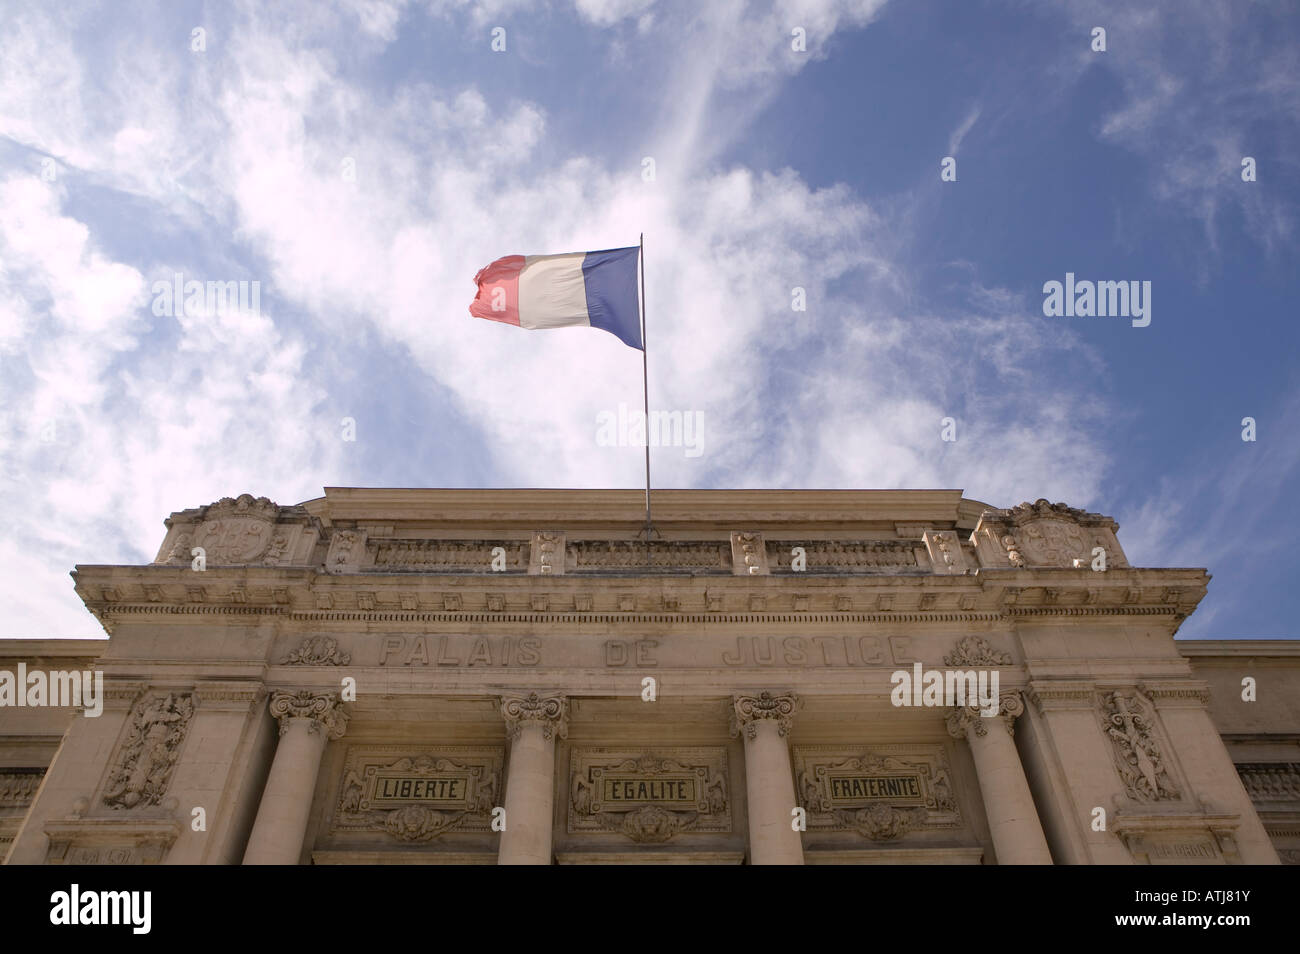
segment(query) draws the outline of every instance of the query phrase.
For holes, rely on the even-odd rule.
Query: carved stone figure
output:
[[[678,833],[693,826],[698,818],[698,813],[690,812],[671,812],[655,805],[649,805],[624,814],[618,826],[622,833],[638,843],[659,843],[666,842]]]
[[[926,809],[918,807],[910,808],[899,808],[891,805],[879,804],[856,810],[838,810],[834,813],[837,821],[842,825],[856,831],[862,836],[871,840],[892,840],[922,824],[926,817]]]
[[[343,812],[356,813],[360,811],[360,806],[364,790],[364,781],[354,770],[349,768],[345,776],[343,784],[343,793],[340,807]]]
[[[269,547],[262,561],[265,565],[278,565],[284,557],[289,541],[289,536],[287,530],[278,530],[272,539]]]
[[[457,823],[468,813],[464,811],[454,812],[439,811],[419,805],[410,805],[388,812],[384,822],[384,829],[401,841],[428,841],[432,840]]]
[[[165,561],[170,564],[177,563],[183,564],[191,561],[192,535],[188,531],[183,531],[177,535]]]

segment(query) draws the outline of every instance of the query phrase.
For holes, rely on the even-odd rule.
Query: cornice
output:
[[[344,521],[372,521],[410,526],[454,525],[533,529],[545,524],[580,529],[644,527],[645,493],[639,490],[360,488],[326,487],[324,496],[299,505],[328,525]],[[664,531],[678,524],[733,529],[738,525],[765,529],[789,525],[834,523],[838,528],[893,527],[895,522],[955,525],[963,514],[961,490],[652,490],[655,526]]]
[[[1123,569],[1100,574],[1077,570],[999,570],[957,575],[777,575],[757,576],[578,574],[547,576],[516,574],[367,573],[327,574],[310,568],[232,567],[195,572],[187,568],[151,565],[142,567],[78,566],[75,587],[89,610],[104,621],[162,615],[291,616],[296,619],[405,620],[431,621],[468,619],[526,621],[749,621],[980,622],[1028,617],[1186,617],[1204,592],[1204,571],[1180,570],[1154,576],[1151,571]]]
[[[1211,640],[1177,639],[1175,645],[1183,656],[1204,660],[1210,657],[1232,657],[1234,661],[1244,657],[1293,657],[1300,658],[1300,637],[1280,637],[1273,639],[1215,639]]]

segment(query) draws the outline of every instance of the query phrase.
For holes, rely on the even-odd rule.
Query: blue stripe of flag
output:
[[[643,351],[637,284],[637,273],[639,246],[586,253],[582,264],[588,313],[591,327],[603,329],[613,334],[630,347]]]

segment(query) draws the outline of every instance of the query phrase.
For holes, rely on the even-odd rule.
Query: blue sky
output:
[[[658,487],[953,487],[998,507],[1043,497],[1115,516],[1130,561],[1145,566],[1206,566],[1215,579],[1183,637],[1294,636],[1300,400],[1295,322],[1300,84],[1300,17],[1289,3],[774,2],[318,0],[299,3],[3,4],[0,11],[0,512],[4,636],[98,635],[66,576],[75,563],[140,563],[154,558],[168,513],[246,492],[293,504],[332,486],[640,487],[642,450],[597,443],[597,415],[639,402],[640,355],[598,331],[527,332],[468,317],[475,271],[500,255],[604,249],[646,240],[651,406],[702,415],[702,454],[655,448]],[[1043,284],[1077,278],[1152,282],[1152,320],[1044,317]],[[260,307],[157,314],[153,283],[181,272],[187,280],[260,282]],[[957,181],[940,181],[943,157],[956,158]],[[792,288],[806,289],[807,311],[792,311]],[[941,441],[942,418],[955,419],[957,440]],[[1242,418],[1256,419],[1257,440],[1242,441]],[[1257,181],[1241,180],[1244,156],[1255,158]],[[1106,29],[1106,51],[1092,50],[1092,28]],[[342,440],[344,417],[356,420],[356,441]]]

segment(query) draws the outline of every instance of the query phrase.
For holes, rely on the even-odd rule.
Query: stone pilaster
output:
[[[563,694],[531,692],[506,694],[501,697],[501,709],[511,743],[505,797],[505,825],[499,846],[498,863],[550,865],[552,857],[552,823],[554,808],[555,771],[555,739],[567,737],[568,702]]]
[[[322,756],[327,740],[340,739],[346,730],[348,714],[339,701],[338,692],[304,691],[274,691],[269,706],[271,715],[279,721],[279,741],[244,858],[244,864],[297,864],[301,855]]]
[[[792,726],[792,718],[801,703],[794,693],[775,693],[765,690],[755,694],[737,694],[733,696],[732,735],[744,735],[749,831],[750,864],[804,864],[800,832],[793,827],[793,811],[798,805],[795,795],[792,766],[786,738]]]
[[[1002,693],[997,716],[983,716],[977,707],[958,707],[947,718],[947,728],[952,737],[966,740],[971,748],[991,835],[999,864],[1052,864],[1052,859],[1013,738],[1013,722],[1025,710],[1019,692]]]

